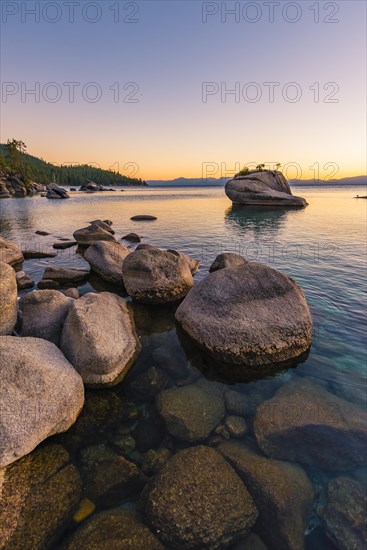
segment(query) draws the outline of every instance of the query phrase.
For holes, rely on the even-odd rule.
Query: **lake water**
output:
[[[221,252],[236,252],[251,260],[265,263],[290,275],[302,288],[310,305],[314,322],[314,337],[308,358],[296,367],[265,379],[235,383],[232,387],[258,402],[258,394],[267,400],[284,384],[297,377],[306,377],[335,394],[361,407],[366,407],[366,211],[367,201],[353,199],[356,194],[365,195],[363,188],[296,187],[293,194],[305,197],[309,204],[306,209],[235,208],[225,196],[222,188],[134,188],[99,194],[74,194],[70,200],[53,201],[38,197],[1,201],[0,234],[25,247],[47,249],[60,237],[72,237],[73,231],[96,219],[111,219],[118,239],[130,232],[138,233],[144,242],[167,248],[180,250],[201,260],[201,268],[194,278],[198,281],[205,277],[214,258]],[[126,381],[116,388],[97,393],[115,395],[137,406],[139,419],[156,418],[152,396],[135,395],[133,379],[154,365],[154,350],[165,348],[169,358],[197,372],[198,368],[189,349],[176,332],[173,308],[152,308],[134,305],[136,323],[143,347],[141,355]],[[58,257],[45,260],[27,260],[23,267],[36,281],[40,281],[45,265],[62,265],[81,268],[89,266],[73,248],[59,253]],[[322,522],[314,517],[306,538],[306,548],[322,550],[335,548],[325,534]],[[87,437],[75,447],[62,436],[78,465],[80,446],[103,442],[116,436],[116,423],[100,430],[96,439]],[[129,219],[135,214],[152,214],[159,218],[154,222],[134,222]],[[325,483],[325,475],[315,467],[307,471],[317,485]],[[94,279],[79,289],[84,293],[92,289],[103,290],[104,286]],[[138,463],[141,458],[136,449],[128,449],[125,453]],[[152,447],[156,448],[168,435],[161,426],[162,432]],[[215,378],[205,358],[203,371],[211,379]],[[183,381],[171,373],[167,383],[172,386]],[[49,231],[50,236],[37,236],[35,230]],[[169,441],[172,450],[177,443]]]

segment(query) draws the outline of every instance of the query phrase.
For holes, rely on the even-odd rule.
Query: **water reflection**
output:
[[[305,362],[308,358],[310,352],[310,348],[297,357],[277,364],[274,363],[263,367],[250,367],[243,365],[236,365],[226,364],[222,361],[217,360],[210,355],[204,350],[200,349],[190,337],[184,333],[180,327],[177,327],[177,335],[181,345],[187,356],[191,366],[197,369],[204,375],[206,379],[219,382],[230,385],[242,383],[248,383],[259,380],[272,379],[276,376],[286,372],[291,369],[295,369],[298,365]]]
[[[253,237],[264,237],[275,236],[287,223],[289,217],[298,215],[303,209],[292,209],[279,207],[275,208],[268,206],[243,206],[234,204],[225,211],[225,221],[227,226],[232,229],[243,235],[244,232],[253,232]]]

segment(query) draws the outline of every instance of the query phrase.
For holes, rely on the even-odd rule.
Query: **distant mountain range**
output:
[[[220,187],[225,185],[225,183],[231,178],[209,178],[205,179],[201,178],[188,178],[181,177],[171,180],[147,180],[148,186],[155,187],[165,186],[190,187],[198,187],[196,186],[206,187],[215,186]],[[352,186],[367,185],[367,175],[362,176],[358,176],[329,180],[317,180],[313,179],[297,180],[289,180],[289,184],[292,186],[321,186],[349,185]]]

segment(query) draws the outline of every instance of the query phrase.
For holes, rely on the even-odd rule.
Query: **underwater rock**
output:
[[[262,403],[257,410],[254,426],[255,433],[258,444],[265,454],[273,458],[295,462],[326,470],[348,470],[367,465],[367,433],[366,411],[346,401],[310,382],[305,378],[289,382],[280,389],[273,398]]]
[[[58,536],[67,525],[80,499],[81,491],[81,482],[79,474],[75,466],[69,463],[69,455],[61,445],[47,444],[36,449],[32,453],[0,471],[0,483],[1,487],[0,504],[1,547],[13,550],[23,550],[27,548],[34,550],[40,550],[51,547],[53,539]]]
[[[328,536],[339,550],[364,550],[367,546],[367,518],[366,514],[367,508],[366,486],[363,486],[356,481],[348,477],[337,477],[329,482],[327,491],[328,495],[328,503],[322,515],[326,525],[326,532]]]
[[[210,383],[204,386],[199,381],[194,384],[177,388],[171,388],[164,391],[158,395],[156,400],[157,408],[165,422],[169,433],[173,436],[184,441],[192,443],[205,440],[224,417],[225,413],[224,400],[222,396],[212,389]]]
[[[142,524],[133,512],[119,508],[115,509],[102,512],[94,515],[80,526],[68,539],[62,546],[62,550],[79,550],[83,549],[94,550],[165,550],[160,542],[143,523]]]
[[[304,533],[311,515],[314,498],[314,492],[312,484],[304,471],[300,466],[267,458],[261,455],[251,448],[242,444],[229,442],[219,445],[218,449],[229,462],[243,481],[250,493],[259,512],[257,523],[258,529],[264,541],[272,548],[279,550],[302,550],[304,546]]]
[[[147,484],[141,496],[139,507],[147,523],[168,548],[177,549],[196,549],[209,548],[213,550],[226,547],[248,533],[257,519],[257,510],[250,495],[241,480],[232,468],[217,451],[204,445],[183,450],[174,455],[160,471],[154,479]]]

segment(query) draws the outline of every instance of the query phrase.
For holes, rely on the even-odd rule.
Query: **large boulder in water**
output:
[[[122,264],[124,260],[130,252],[128,248],[116,242],[99,241],[89,246],[84,255],[84,259],[90,264],[91,269],[107,282],[118,286],[122,286]]]
[[[59,187],[56,183],[50,183],[50,184],[46,186],[47,191],[46,198],[51,199],[66,199],[70,198],[69,194],[67,192],[64,188]]]
[[[214,357],[227,363],[246,365],[250,367],[260,367],[297,357],[310,346],[312,335],[312,318],[304,294],[297,284],[287,275],[261,264],[247,262],[239,267],[222,269],[210,274],[192,289],[176,311],[176,319],[185,331],[198,345],[206,350]]]
[[[117,384],[125,376],[140,350],[140,344],[136,334],[134,322],[125,300],[112,293],[104,292],[102,293],[89,293],[71,303],[67,317],[63,327],[61,342],[61,348],[65,355],[81,375],[86,384],[96,386]]]
[[[177,549],[200,549],[207,548],[214,549],[225,548],[247,534],[255,523],[257,516],[257,510],[249,493],[239,477],[225,459],[214,449],[204,446],[197,446],[180,451],[162,468],[154,479],[147,484],[140,499],[140,509],[147,523],[168,548]]]
[[[227,442],[220,444],[218,449],[229,462],[241,478],[248,489],[259,512],[257,526],[264,542],[278,550],[304,550],[304,534],[312,513],[314,497],[313,485],[302,468],[298,465],[266,458],[250,447],[239,443]]]
[[[287,206],[294,207],[299,207],[306,206],[307,203],[304,198],[293,196],[289,184],[280,171],[260,170],[252,170],[245,174],[238,174],[231,180],[226,183],[225,188],[225,192],[228,197],[233,203],[243,205]]]
[[[130,296],[143,303],[160,303],[173,302],[182,299],[194,285],[193,279],[188,261],[183,257],[175,252],[165,251],[157,249],[140,249],[128,255],[123,262],[122,269],[123,282],[126,289]]]
[[[14,243],[0,236],[0,261],[10,265],[15,265],[24,261],[24,257],[19,247]]]
[[[13,462],[32,451],[41,441],[57,433],[65,431],[74,423],[84,404],[84,389],[81,377],[54,344],[43,339],[3,336],[0,340],[0,362],[1,382],[0,399],[1,405],[0,428],[0,468]]]
[[[0,336],[12,334],[17,320],[17,288],[16,275],[14,269],[5,263],[0,262],[0,306],[1,310],[0,321]]]
[[[264,453],[273,458],[304,464],[316,468],[327,470],[348,470],[359,467],[367,466],[367,419],[366,410],[344,400],[305,379],[300,379],[288,383],[278,390],[273,398],[260,404],[257,410],[254,425],[254,430],[258,444]]]

